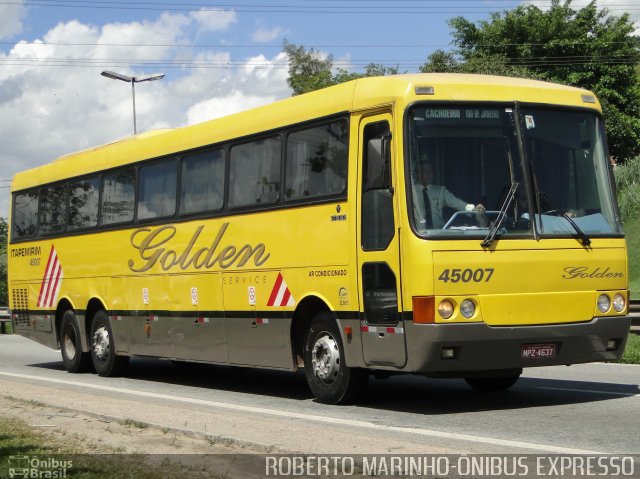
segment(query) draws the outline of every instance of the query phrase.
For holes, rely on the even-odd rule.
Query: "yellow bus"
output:
[[[477,390],[500,390],[514,385],[524,368],[620,359],[629,332],[627,259],[599,102],[590,91],[531,80],[473,75],[419,74],[361,79],[197,125],[144,134],[63,157],[15,176],[12,184],[9,257],[9,292],[14,332],[60,350],[65,368],[71,373],[94,368],[101,377],[122,374],[131,356],[287,370],[304,369],[313,396],[326,403],[357,401],[371,374],[415,373],[431,377],[460,377]]]

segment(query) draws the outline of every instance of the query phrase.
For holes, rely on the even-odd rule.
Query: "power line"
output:
[[[173,60],[169,59],[109,58],[69,58],[37,57],[15,58],[0,58],[0,63],[22,62],[37,65],[42,62],[49,63],[61,63],[80,64],[84,66],[101,65],[106,63],[121,64],[140,64],[190,66],[250,66],[273,65],[289,65],[288,60],[272,62],[267,60],[259,61],[227,60],[185,60],[179,59]],[[597,61],[607,59],[637,61],[640,57],[630,54],[608,55],[604,57],[596,57],[592,55],[542,55],[523,57],[506,57],[504,61],[527,61],[550,60],[561,60],[566,59],[570,60]],[[350,64],[359,64],[380,63],[391,60],[385,59],[365,59],[332,60],[333,65]],[[405,58],[394,60],[401,62],[419,61]]]
[[[75,5],[111,5],[126,6],[137,5],[141,6],[162,8],[169,7],[178,7],[182,8],[191,7],[226,8],[252,7],[256,6],[256,2],[219,3],[215,2],[197,3],[177,2],[132,2],[121,0],[26,0],[25,3],[50,3],[54,5],[64,5],[68,4]],[[395,8],[399,7],[403,7],[402,3],[415,4],[411,6],[414,8],[416,3],[460,3],[477,4],[477,0],[316,0],[315,2],[312,0],[293,5],[287,4],[267,4],[263,2],[257,2],[261,7],[268,8],[353,8],[352,6],[330,7],[326,7],[321,4],[331,2],[344,4],[355,3],[386,3],[391,5]],[[582,8],[587,6],[592,2],[589,0],[585,0],[582,2],[577,1],[571,5],[577,8]],[[499,2],[520,4],[517,0],[493,0],[493,2]],[[538,5],[544,9],[552,6],[553,2],[550,0],[546,3]],[[632,2],[628,4],[617,4],[616,7],[627,7],[636,5]],[[420,8],[433,8],[431,7],[417,7]],[[492,5],[486,8],[494,8]],[[316,3],[319,5],[312,5]]]
[[[203,70],[229,69],[248,66],[256,70],[281,70],[290,68],[288,62],[258,63],[236,61],[223,63],[199,63],[160,61],[149,61],[145,62],[135,61],[110,62],[100,61],[90,63],[84,62],[73,62],[62,60],[52,61],[42,60],[37,63],[20,60],[0,60],[0,65],[7,66],[20,66],[44,68],[48,67],[71,68],[100,68],[136,65],[160,69],[184,69]],[[570,57],[517,59],[505,60],[508,65],[538,67],[542,66],[581,65],[623,65],[634,66],[638,64],[638,59],[629,56],[588,59],[583,59]],[[363,68],[372,63],[390,65],[400,70],[418,68],[424,64],[425,60],[414,60],[409,59],[397,61],[364,60],[333,62],[333,67],[338,68],[352,69]]]
[[[355,6],[323,6],[315,5],[311,6],[297,5],[262,5],[258,6],[247,4],[221,4],[213,6],[209,4],[187,4],[163,3],[121,2],[113,1],[95,1],[83,0],[79,1],[65,0],[57,2],[50,0],[28,0],[23,3],[6,1],[0,3],[6,5],[18,5],[63,8],[105,9],[128,10],[184,11],[188,12],[201,11],[208,11],[213,12],[228,9],[243,13],[267,13],[332,14],[336,13],[347,14],[409,14],[428,13],[455,14],[468,13],[485,13],[495,11],[495,6],[457,6],[453,5],[439,6],[399,6],[395,3],[391,6],[377,6],[373,8],[363,8]],[[608,10],[640,10],[637,5],[617,5],[608,7]],[[193,7],[199,7],[196,11]]]
[[[11,45],[18,47],[23,45],[48,46],[85,46],[98,47],[102,46],[113,47],[130,47],[145,48],[150,47],[173,48],[189,48],[193,49],[204,48],[219,48],[223,49],[244,48],[282,48],[283,44],[245,44],[231,45],[209,44],[177,44],[173,43],[159,44],[146,44],[108,43],[104,42],[88,43],[50,42],[39,41],[4,42],[0,41],[0,45]],[[358,44],[318,44],[306,46],[313,49],[324,48],[423,48],[446,47],[450,44],[370,44],[366,45]],[[526,43],[502,43],[498,46],[540,46],[549,45],[547,43],[524,42]],[[552,45],[554,46],[590,45],[593,42],[567,41],[560,43]],[[603,45],[622,45],[626,44],[635,47],[635,43],[628,41],[613,41],[609,42],[602,42]],[[495,47],[498,45],[492,44],[473,44],[464,46],[468,48]]]

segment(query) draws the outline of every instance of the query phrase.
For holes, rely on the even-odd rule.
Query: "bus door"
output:
[[[360,203],[358,259],[361,309],[360,318],[363,356],[367,365],[404,366],[407,358],[404,328],[400,307],[399,244],[395,215],[391,160],[392,140],[390,129],[392,118],[389,113],[365,118],[361,121],[359,130],[361,163],[359,187]]]

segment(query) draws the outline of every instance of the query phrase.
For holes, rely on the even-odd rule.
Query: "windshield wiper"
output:
[[[511,205],[515,197],[519,184],[518,182],[513,182],[510,187],[510,188],[505,197],[505,199],[501,207],[497,218],[494,222],[488,234],[481,243],[481,247],[486,248],[490,247],[494,241],[501,225],[504,219],[507,215],[507,212]]]
[[[576,232],[576,236],[580,241],[583,246],[588,246],[592,243],[590,239],[567,213],[566,211],[560,208],[555,207],[552,203],[551,199],[542,191],[538,191],[537,195],[544,205],[548,210],[544,214],[550,214],[557,213],[565,219],[566,219]],[[542,217],[543,212],[539,210]],[[541,224],[542,222],[542,218],[540,218]]]

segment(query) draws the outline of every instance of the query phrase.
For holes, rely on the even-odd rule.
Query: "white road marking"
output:
[[[384,425],[363,421],[313,415],[249,406],[185,397],[94,384],[16,373],[0,372],[0,376],[32,380],[124,394],[134,396],[213,407],[242,412],[297,419],[321,423],[370,429],[381,433],[390,432],[464,441],[498,446],[541,451],[556,454],[591,455],[603,455],[603,452],[517,441],[493,438],[489,437],[416,428]]]

